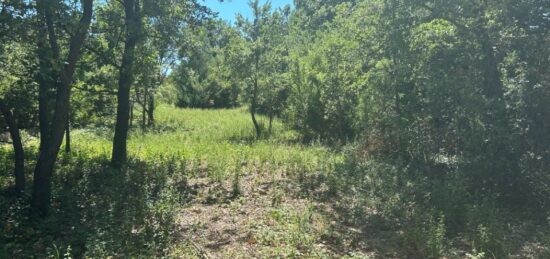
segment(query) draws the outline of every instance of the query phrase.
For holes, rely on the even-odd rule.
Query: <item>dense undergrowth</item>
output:
[[[0,198],[0,258],[50,257],[54,258],[155,257],[204,258],[248,257],[265,258],[334,258],[338,257],[377,258],[548,258],[550,238],[549,213],[539,210],[519,210],[501,205],[496,198],[476,199],[466,187],[460,170],[432,178],[401,165],[382,161],[376,158],[365,159],[357,146],[330,148],[319,143],[305,144],[300,142],[300,136],[276,120],[273,135],[257,141],[246,110],[203,110],[183,109],[161,106],[157,112],[157,125],[154,130],[134,130],[129,141],[130,161],[122,171],[109,169],[111,131],[107,129],[81,129],[74,131],[74,152],[61,155],[53,182],[52,214],[44,220],[28,218],[29,197],[16,198],[8,192],[11,185],[11,151],[5,146],[0,151],[0,185],[4,193]],[[28,171],[32,166],[36,152],[36,140],[29,136],[26,140]]]

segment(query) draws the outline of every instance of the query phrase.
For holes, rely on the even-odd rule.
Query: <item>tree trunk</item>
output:
[[[254,53],[254,59],[255,63],[254,64],[255,68],[254,75],[254,80],[253,93],[251,105],[250,110],[252,119],[256,132],[256,137],[259,138],[261,137],[261,130],[260,126],[257,121],[255,114],[256,110],[258,95],[258,78],[259,62],[260,56],[259,51],[257,48]],[[254,27],[257,28],[257,20],[255,19],[254,23]]]
[[[15,175],[15,188],[17,193],[20,194],[25,191],[24,158],[24,151],[19,130],[15,119],[11,111],[6,105],[3,100],[0,99],[0,113],[2,113],[7,124],[9,128],[10,136],[11,137],[14,150],[15,158],[14,177]]]
[[[67,153],[67,154],[71,152],[71,144],[70,127],[70,111],[68,111],[68,114],[65,127],[65,153]]]
[[[117,96],[117,116],[115,130],[115,134],[113,142],[113,149],[111,161],[111,165],[116,168],[121,167],[127,160],[127,141],[129,121],[129,101],[131,85],[133,84],[134,77],[133,73],[134,55],[134,51],[138,41],[140,27],[139,2],[134,0],[125,0],[123,2],[125,11],[126,37],[123,56],[119,74],[119,88]]]
[[[51,114],[50,106],[51,98],[50,92],[54,87],[55,84],[51,76],[53,73],[51,66],[51,62],[52,58],[50,49],[47,45],[47,40],[46,27],[44,26],[38,30],[37,53],[39,64],[39,72],[37,77],[39,85],[38,98],[39,117],[40,139],[40,151],[44,150],[48,142],[49,130],[49,125]]]
[[[272,131],[272,127],[274,116],[274,114],[272,106],[271,105],[270,110],[268,115],[269,117],[269,122],[268,133],[271,137]]]
[[[45,15],[51,48],[54,53],[55,61],[59,64],[64,64],[63,68],[59,75],[53,75],[52,78],[59,78],[61,83],[58,85],[54,113],[48,136],[48,140],[40,152],[34,173],[34,180],[31,207],[34,213],[38,216],[43,216],[47,215],[50,203],[51,191],[51,178],[59,150],[64,137],[66,123],[68,118],[68,112],[72,79],[81,51],[80,51],[85,39],[91,22],[93,9],[93,0],[81,0],[83,14],[79,22],[77,29],[70,39],[69,53],[66,62],[62,62],[59,57],[60,50],[57,44],[57,39],[53,25],[51,4],[48,0],[38,1],[38,7]]]
[[[148,126],[150,127],[154,127],[155,123],[154,122],[154,117],[155,101],[155,97],[153,92],[151,92],[149,97],[147,113],[148,113]]]
[[[255,129],[257,138],[260,138],[261,136],[261,129],[259,125],[255,115],[257,103],[258,87],[258,81],[256,77],[254,80],[254,84],[253,95],[250,110],[251,116]]]
[[[134,101],[130,101],[130,107],[129,124],[129,128],[132,128],[133,124],[134,110]]]

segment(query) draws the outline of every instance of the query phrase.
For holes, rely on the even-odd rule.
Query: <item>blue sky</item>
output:
[[[234,22],[236,13],[240,13],[247,17],[251,17],[251,12],[248,6],[248,0],[224,0],[222,4],[217,0],[204,0],[203,3],[210,8],[215,11],[219,13],[218,17],[224,20]],[[284,6],[287,4],[292,4],[293,0],[272,0],[271,3],[273,9]],[[268,0],[260,0],[260,3],[264,3]]]

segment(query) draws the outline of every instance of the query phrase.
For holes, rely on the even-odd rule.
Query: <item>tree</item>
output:
[[[288,28],[289,24],[289,16],[290,12],[287,5],[287,9],[274,11],[271,15],[267,25],[269,30],[266,35],[268,47],[265,54],[265,68],[268,73],[265,83],[265,87],[262,91],[264,95],[259,105],[259,109],[263,111],[268,117],[268,134],[272,135],[273,122],[274,118],[281,115],[287,102],[290,90],[290,75],[289,71],[290,65],[288,38],[289,32]]]
[[[61,54],[61,49],[58,42],[58,34],[59,28],[56,28],[54,21],[55,17],[54,12],[56,7],[64,3],[51,0],[42,0],[37,3],[38,14],[45,29],[48,33],[49,48],[53,55],[51,61],[60,71],[52,71],[50,77],[60,80],[57,84],[55,105],[51,122],[47,123],[48,127],[46,138],[41,138],[41,148],[34,173],[34,180],[31,206],[37,215],[42,216],[46,215],[50,204],[51,188],[51,178],[57,157],[64,135],[68,118],[69,103],[74,72],[81,53],[81,48],[84,43],[92,19],[93,5],[93,0],[81,0],[82,11],[82,15],[75,29],[70,37],[70,42],[66,59],[62,59]],[[39,51],[44,51],[45,46],[40,43],[38,45]],[[45,123],[44,118],[42,118],[40,123]],[[42,63],[47,63],[47,60],[41,60]],[[41,111],[42,115],[48,111]],[[47,107],[41,106],[40,109],[44,109]]]
[[[0,113],[4,119],[0,119],[0,124],[4,129],[4,124],[8,128],[14,153],[14,168],[13,172],[15,179],[15,190],[18,194],[22,194],[25,190],[26,181],[25,178],[25,153],[20,131],[21,128],[33,128],[35,117],[33,116],[35,105],[33,101],[35,98],[34,83],[32,79],[32,71],[36,68],[36,64],[29,41],[29,36],[23,33],[29,25],[28,20],[23,18],[30,8],[26,4],[14,1],[7,1],[2,4],[2,9],[0,12],[0,20],[2,24],[0,27],[0,59],[4,61],[0,63]],[[26,124],[21,122],[26,120]]]
[[[150,1],[128,0],[122,2],[125,16],[124,25],[125,30],[124,41],[124,48],[121,62],[119,66],[119,76],[117,96],[117,115],[111,163],[114,167],[121,167],[127,160],[127,143],[130,115],[130,98],[131,90],[136,74],[136,70],[134,66],[136,62],[135,51],[137,45],[144,44],[151,44],[157,49],[154,53],[160,62],[169,61],[173,51],[173,47],[176,42],[173,37],[177,36],[185,25],[205,18],[206,9],[194,0],[186,1],[180,1],[176,4],[169,0],[161,1]],[[155,91],[150,89],[150,85],[144,85],[142,105],[144,115],[148,114],[149,120],[153,123],[154,98],[151,94]],[[167,64],[155,65],[155,70],[164,69]],[[140,70],[145,73],[151,72],[146,70]],[[154,82],[155,87],[159,85]]]
[[[249,1],[249,5],[252,10],[253,16],[252,22],[241,16],[237,16],[237,26],[243,35],[245,42],[244,47],[241,51],[240,63],[235,74],[247,81],[248,89],[246,98],[248,99],[250,115],[255,129],[256,137],[260,138],[264,132],[256,115],[264,105],[264,111],[269,115],[269,123],[271,124],[275,115],[280,112],[276,104],[283,104],[285,99],[284,89],[287,84],[283,74],[287,72],[287,64],[284,57],[288,55],[285,45],[285,29],[287,25],[288,9],[285,14],[278,11],[273,12],[269,0],[262,6],[258,0]],[[269,75],[278,75],[272,77]]]
[[[361,44],[360,38],[370,33],[357,25],[362,17],[354,15],[352,5],[348,3],[323,3],[321,7],[311,10],[303,1],[297,8],[291,20],[290,29],[294,46],[290,51],[290,65],[292,88],[287,108],[285,113],[287,121],[295,128],[301,132],[306,140],[317,139],[336,141],[344,141],[353,139],[356,135],[358,97],[364,87],[365,60],[371,58],[368,52],[369,48],[364,48]],[[310,17],[327,16],[324,24],[308,24]]]
[[[24,171],[25,173],[24,158],[24,150],[18,126],[12,111],[8,107],[4,100],[0,98],[0,113],[2,113],[7,124],[9,129],[13,147],[15,156],[14,174],[15,178],[15,187],[17,192],[20,193],[25,190],[25,178]]]
[[[126,32],[122,60],[119,69],[119,74],[117,98],[118,102],[117,109],[117,114],[113,144],[113,149],[111,163],[114,167],[119,167],[127,161],[127,140],[129,127],[130,97],[130,90],[134,80],[134,54],[135,48],[142,34],[141,8],[139,0],[124,0],[123,2],[125,17],[125,23]]]

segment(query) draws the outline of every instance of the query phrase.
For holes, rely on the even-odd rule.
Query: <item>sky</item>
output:
[[[250,9],[248,6],[248,0],[224,0],[222,4],[217,0],[203,0],[204,5],[219,13],[218,17],[226,21],[235,22],[235,14],[240,13],[244,16],[250,18],[252,14]],[[288,4],[292,4],[293,0],[271,0],[271,4],[273,9],[277,8],[282,7]],[[268,0],[260,0],[261,5]]]

